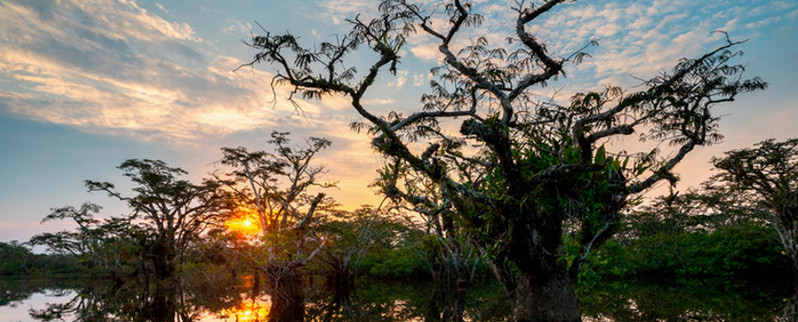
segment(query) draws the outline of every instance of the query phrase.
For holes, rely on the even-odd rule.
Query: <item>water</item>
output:
[[[79,318],[89,321],[124,321],[168,318],[185,321],[264,321],[269,312],[270,299],[268,295],[253,291],[253,282],[250,276],[226,285],[188,285],[162,300],[153,289],[131,284],[118,284],[70,278],[0,279],[0,321],[71,321]],[[759,282],[716,279],[656,281],[651,280],[603,282],[589,288],[582,288],[578,290],[584,321],[774,321],[783,319],[785,306],[791,303],[789,289],[777,282]],[[364,281],[358,285],[356,295],[350,299],[350,310],[341,309],[331,316],[335,320],[388,321],[419,321],[432,319],[445,308],[431,300],[435,293],[429,282],[401,281],[397,282]],[[466,305],[465,316],[470,320],[499,321],[506,319],[509,308],[502,298],[500,288],[491,282],[472,286]],[[330,305],[329,295],[317,288],[307,291],[306,320],[320,320],[327,315]]]

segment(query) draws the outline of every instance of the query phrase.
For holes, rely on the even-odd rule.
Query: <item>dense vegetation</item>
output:
[[[27,245],[14,241],[9,242],[0,242],[0,273],[0,277],[5,276],[29,276],[59,274],[74,274],[86,272],[79,264],[76,257],[70,255],[50,254],[35,254]]]

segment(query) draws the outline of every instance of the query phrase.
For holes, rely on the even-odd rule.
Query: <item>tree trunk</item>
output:
[[[572,283],[565,269],[561,269],[554,272],[533,275],[522,272],[517,273],[517,286],[511,297],[512,315],[512,321],[580,321],[581,319],[578,303]]]
[[[782,311],[782,315],[780,321],[788,321],[792,322],[794,321],[798,321],[798,277],[793,276],[793,293],[787,302],[785,306]],[[793,273],[796,274],[796,272]]]
[[[271,298],[271,306],[268,320],[274,322],[304,321],[305,310],[304,303],[304,295],[303,282],[301,273],[296,265],[288,264],[269,264],[267,271],[268,271],[269,294]]]
[[[324,314],[323,321],[332,321],[334,315],[340,312],[344,313],[344,316],[355,316],[359,313],[356,310],[358,309],[357,305],[353,305],[353,301],[357,302],[355,291],[355,277],[350,268],[348,262],[339,258],[333,258],[331,265],[332,271],[327,274],[325,284],[326,290],[331,293],[332,297],[330,301],[324,309]]]
[[[143,308],[141,311],[142,316],[146,319],[152,321],[174,321],[177,310],[176,291],[177,287],[176,282],[172,279],[163,279],[154,281],[154,286],[145,285],[145,289],[150,287],[154,287],[151,298],[143,304]]]

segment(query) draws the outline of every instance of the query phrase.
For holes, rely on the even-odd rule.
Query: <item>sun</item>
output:
[[[228,230],[245,234],[254,234],[259,233],[261,229],[259,221],[254,211],[244,207],[240,207],[235,210],[235,215],[224,223]]]

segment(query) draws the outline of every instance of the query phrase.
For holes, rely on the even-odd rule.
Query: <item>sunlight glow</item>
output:
[[[243,206],[236,209],[232,218],[226,221],[225,225],[228,230],[241,233],[247,235],[256,234],[261,231],[261,226],[258,218],[256,212],[252,209]]]
[[[223,310],[220,315],[225,318],[225,322],[229,318],[233,318],[237,321],[243,322],[248,321],[266,321],[267,318],[270,312],[270,304],[266,301],[254,300],[254,301],[242,304],[233,308]]]

